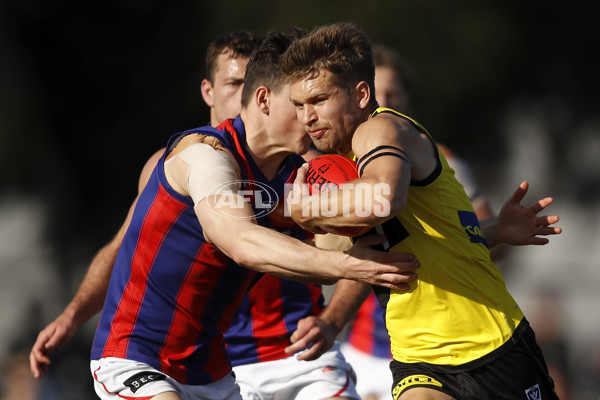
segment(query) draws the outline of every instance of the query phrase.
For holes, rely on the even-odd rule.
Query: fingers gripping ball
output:
[[[307,181],[310,194],[316,194],[329,191],[341,184],[347,183],[359,177],[355,162],[346,157],[335,154],[326,154],[315,157],[309,161],[309,167],[307,173]],[[351,226],[345,227],[321,226],[320,228],[327,232],[338,235],[347,236],[359,236],[364,234],[370,230],[370,227]]]

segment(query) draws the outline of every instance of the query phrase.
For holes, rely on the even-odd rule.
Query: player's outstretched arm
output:
[[[98,252],[93,259],[83,280],[73,298],[62,313],[39,333],[29,355],[30,369],[35,378],[39,378],[46,373],[51,361],[49,356],[73,337],[79,327],[87,321],[102,308],[107,291],[110,277],[118,251],[130,222],[137,201],[137,197],[130,208],[124,223],[113,239]],[[143,190],[156,163],[165,150],[161,149],[152,156],[146,163],[142,171],[138,184],[138,193]]]
[[[94,258],[85,276],[74,297],[62,313],[39,333],[30,353],[30,368],[34,378],[39,378],[46,373],[51,361],[49,355],[68,342],[73,336],[79,327],[96,313],[101,310],[106,293],[112,268],[118,249],[118,234],[114,240],[101,249]]]
[[[172,187],[183,195],[191,197],[195,205],[194,209],[205,239],[237,263],[255,270],[305,282],[332,283],[343,278],[404,290],[409,286],[405,283],[415,279],[413,271],[416,267],[406,256],[376,251],[367,246],[382,243],[383,239],[377,236],[358,241],[348,252],[321,250],[271,229],[260,226],[256,223],[253,210],[240,191],[239,168],[233,156],[217,143],[208,143],[201,135],[183,139],[171,153],[165,165],[165,174]],[[220,189],[215,193],[215,187]]]
[[[513,245],[546,245],[550,240],[546,237],[539,237],[559,234],[563,231],[560,227],[552,226],[559,221],[558,215],[542,216],[537,215],[552,203],[553,199],[549,197],[541,199],[529,206],[522,206],[521,202],[525,196],[529,188],[529,182],[523,181],[504,205],[500,211],[498,217],[487,220],[481,222],[484,235],[490,248],[502,243]]]

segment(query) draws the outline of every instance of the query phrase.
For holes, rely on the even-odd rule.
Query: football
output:
[[[341,184],[349,182],[359,177],[356,165],[356,162],[346,157],[335,154],[324,154],[311,159],[308,163],[307,181],[310,194],[316,194],[329,191]],[[364,234],[370,230],[370,227],[357,227],[351,226],[347,227],[321,226],[319,227],[325,231],[334,234],[344,236],[359,236]]]

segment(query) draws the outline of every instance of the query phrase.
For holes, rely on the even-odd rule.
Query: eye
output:
[[[230,86],[240,86],[244,84],[244,81],[242,80],[236,80],[226,83]]]

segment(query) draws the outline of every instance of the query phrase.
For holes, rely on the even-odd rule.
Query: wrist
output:
[[[339,335],[343,329],[345,325],[342,321],[327,313],[328,306],[319,317],[323,322],[326,326],[329,331],[335,336]]]

